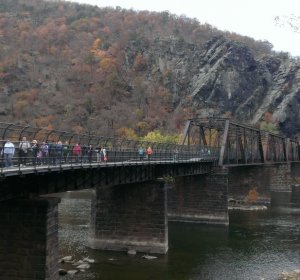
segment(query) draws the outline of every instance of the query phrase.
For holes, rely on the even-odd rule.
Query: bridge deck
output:
[[[153,160],[147,161],[149,160],[140,161],[132,160],[116,162],[105,162],[97,163],[99,162],[85,163],[70,163],[55,165],[38,165],[32,166],[34,165],[22,166],[15,166],[7,168],[0,168],[0,174],[2,177],[11,176],[22,175],[34,173],[42,173],[55,171],[74,170],[79,169],[102,168],[118,167],[123,166],[123,167],[149,165],[156,165],[177,164],[182,163],[203,162],[210,163],[217,162],[217,158],[193,158],[185,160]]]

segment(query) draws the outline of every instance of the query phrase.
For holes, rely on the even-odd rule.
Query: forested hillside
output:
[[[0,0],[0,121],[79,132],[134,137],[145,136],[148,132],[156,130],[169,134],[180,133],[185,120],[190,117],[211,115],[230,116],[256,124],[261,122],[266,113],[279,129],[281,124],[287,127],[286,134],[295,134],[300,131],[300,127],[289,127],[289,116],[282,117],[284,112],[277,110],[281,102],[287,102],[280,93],[287,95],[292,91],[296,97],[298,90],[295,86],[299,65],[286,54],[274,54],[271,43],[258,41],[231,33],[221,32],[207,24],[200,24],[197,20],[173,15],[168,13],[142,12],[110,8],[102,9],[96,7],[60,1],[24,0]],[[276,91],[277,98],[275,103],[270,100],[270,94],[270,90]],[[274,88],[273,76],[278,75],[278,85],[280,92]],[[290,98],[293,104],[296,100]]]

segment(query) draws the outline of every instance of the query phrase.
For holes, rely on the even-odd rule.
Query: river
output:
[[[90,192],[69,192],[61,195],[62,200],[59,206],[59,248],[61,257],[71,255],[77,260],[87,257],[95,260],[88,269],[73,276],[63,276],[62,279],[69,279],[88,280],[92,279],[107,280],[209,280],[226,280],[263,279],[267,280],[276,279],[282,271],[288,271],[300,269],[300,207],[292,204],[281,207],[274,207],[264,211],[240,211],[234,210],[230,211],[230,224],[229,228],[185,223],[169,223],[169,252],[165,255],[160,255],[155,259],[149,260],[142,258],[143,254],[129,255],[124,252],[117,252],[93,250],[87,247],[90,210]],[[61,264],[62,268],[73,269],[71,264]]]

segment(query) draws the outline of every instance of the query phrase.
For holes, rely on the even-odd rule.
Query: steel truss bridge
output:
[[[219,148],[218,163],[220,166],[225,165],[244,165],[272,163],[278,163],[300,161],[300,152],[299,141],[275,134],[260,130],[254,127],[236,122],[232,120],[223,118],[212,118],[206,119],[197,118],[188,120],[185,127],[181,144],[190,146],[197,145],[199,146]]]
[[[257,165],[269,163],[280,163],[294,161],[300,161],[300,154],[299,141],[263,131],[251,126],[243,124],[224,118],[196,118],[187,120],[180,144],[174,144],[142,141],[138,141],[86,134],[80,134],[68,131],[49,130],[49,129],[6,123],[0,123],[1,151],[7,139],[14,143],[16,150],[11,168],[5,168],[3,154],[1,152],[1,161],[0,172],[1,176],[15,175],[39,171],[44,172],[46,167],[49,171],[64,168],[76,168],[99,165],[104,166],[120,165],[127,166],[138,164],[156,164],[170,162],[174,163],[211,162],[218,166],[241,165]],[[29,153],[26,166],[21,166],[18,154],[19,144],[24,136],[30,142],[35,139],[40,145],[42,142],[51,143],[59,142],[68,143],[67,157],[54,147],[51,155],[50,146],[47,160],[36,160],[34,153]],[[88,156],[83,154],[75,158],[71,152],[75,144],[82,146],[93,146],[93,152]],[[108,154],[108,161],[104,163],[97,161],[96,151],[100,146],[105,147]],[[145,155],[141,158],[137,152],[140,147],[146,149],[149,145],[153,150],[153,154],[149,160]]]

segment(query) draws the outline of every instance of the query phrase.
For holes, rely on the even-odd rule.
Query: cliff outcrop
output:
[[[173,48],[173,55],[164,55],[163,51],[159,53],[160,65],[168,66],[173,71],[173,82],[170,88],[177,97],[178,85],[185,85],[178,88],[181,92],[180,104],[183,106],[192,107],[195,115],[203,117],[210,116],[231,116],[245,123],[256,124],[262,121],[266,112],[271,113],[273,121],[284,134],[291,136],[300,133],[300,109],[299,105],[300,97],[300,82],[299,61],[284,54],[273,54],[259,58],[255,58],[250,49],[242,43],[229,40],[221,36],[211,39],[202,49],[187,44],[184,48],[184,55],[180,49]]]

